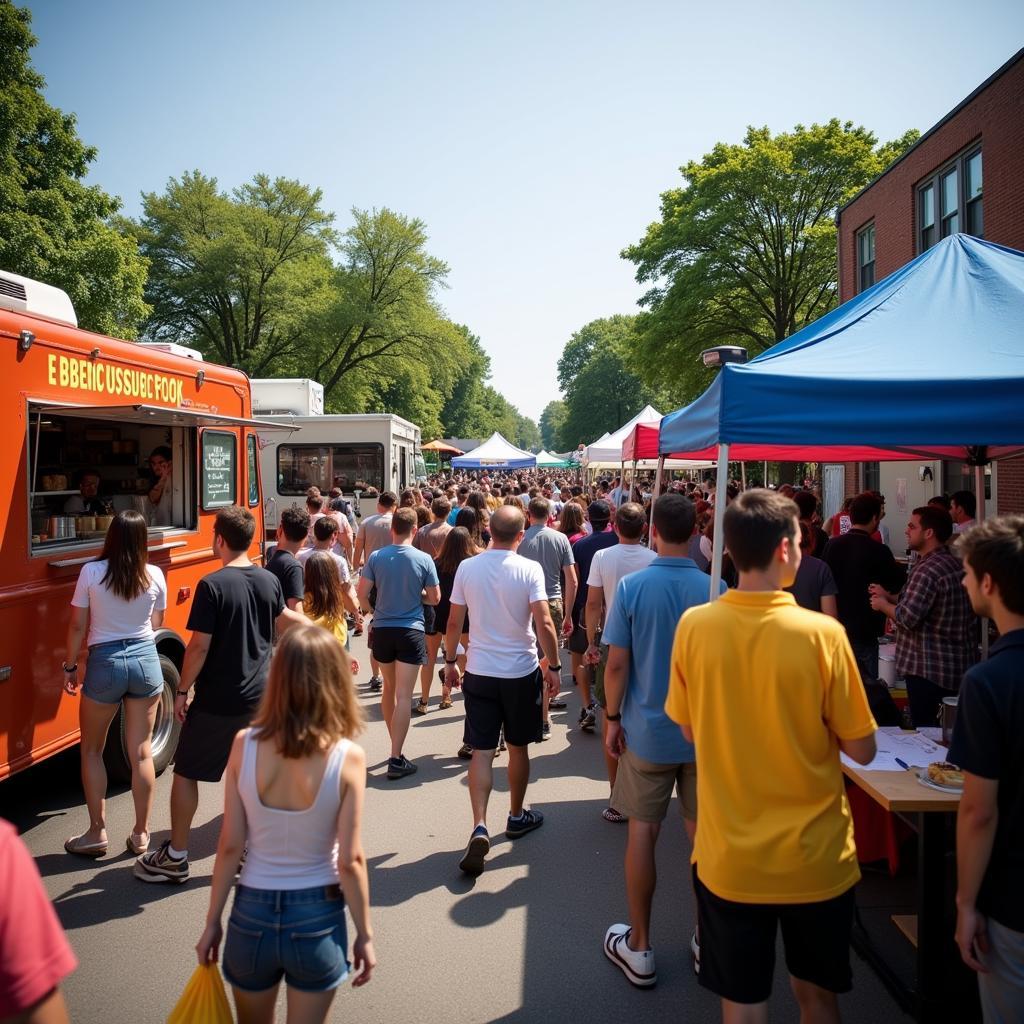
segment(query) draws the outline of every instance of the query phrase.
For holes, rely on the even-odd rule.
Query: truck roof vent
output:
[[[5,271],[0,270],[0,307],[16,311],[37,314],[77,327],[77,318],[70,297],[61,290],[49,285]]]

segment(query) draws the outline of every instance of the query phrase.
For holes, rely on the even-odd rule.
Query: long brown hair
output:
[[[357,735],[363,728],[363,714],[356,697],[347,654],[330,633],[318,627],[297,624],[288,630],[277,645],[272,661],[267,685],[254,724],[259,739],[274,742],[279,753],[286,758],[307,757],[329,748],[341,739]]]
[[[118,512],[114,517],[107,531],[100,559],[107,561],[107,568],[101,582],[109,590],[125,601],[131,601],[138,597],[150,587],[151,583],[147,568],[148,555],[147,546],[147,529],[145,516],[131,508]]]
[[[568,536],[583,532],[584,517],[582,508],[576,503],[570,501],[564,505],[561,511],[558,528],[560,532]]]
[[[305,599],[303,605],[305,613],[314,619],[325,618],[332,620],[340,620],[344,614],[343,595],[337,565],[331,555],[325,551],[316,551],[305,561],[304,576]]]
[[[441,550],[436,561],[438,571],[449,574],[454,574],[462,562],[478,553],[478,549],[469,530],[463,526],[455,526],[446,536]]]

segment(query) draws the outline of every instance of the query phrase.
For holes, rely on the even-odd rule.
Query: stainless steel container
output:
[[[942,732],[942,743],[948,746],[951,741],[953,730],[957,716],[958,706],[958,696],[943,697],[940,713],[940,720]]]

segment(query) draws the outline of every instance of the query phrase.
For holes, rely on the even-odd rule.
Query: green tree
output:
[[[0,3],[0,267],[61,288],[70,295],[82,328],[131,339],[149,310],[142,297],[147,268],[131,237],[118,230],[113,221],[121,201],[82,181],[97,152],[79,139],[74,118],[49,105],[42,96],[44,80],[30,65],[30,51],[37,41],[30,31],[31,13],[6,1]]]
[[[465,348],[451,392],[441,410],[440,416],[443,426],[444,436],[466,438],[484,438],[494,431],[495,412],[485,399],[485,386],[491,371],[490,358],[484,350],[478,337],[470,332],[468,328],[460,325],[458,329],[465,340]]]
[[[561,431],[568,412],[566,404],[563,400],[553,400],[543,409],[539,423],[539,427],[544,448],[553,452],[559,444]]]
[[[542,446],[541,434],[537,423],[532,419],[516,411],[516,428],[513,437],[509,438],[516,446],[526,451],[539,450]]]
[[[580,443],[589,444],[604,433],[616,430],[648,404],[663,405],[668,399],[667,394],[647,385],[631,367],[631,353],[637,347],[636,316],[617,315],[593,321],[575,333],[565,346],[557,368],[559,385],[564,395],[565,415],[558,432],[558,451],[574,449]]]
[[[143,194],[143,217],[134,226],[139,245],[152,267],[145,295],[154,310],[146,325],[146,336],[189,342],[218,362],[240,368],[254,376],[285,376],[294,369],[303,370],[299,355],[304,358],[311,331],[324,320],[335,296],[334,272],[327,249],[335,239],[332,215],[321,208],[322,193],[295,181],[261,175],[229,194],[219,191],[216,180],[195,171],[170,180],[163,194]]]
[[[743,344],[753,356],[829,311],[837,303],[835,214],[838,208],[918,138],[916,130],[880,147],[870,131],[833,119],[824,125],[796,126],[793,131],[774,135],[766,128],[749,128],[741,145],[721,143],[701,159],[681,167],[684,185],[661,194],[661,219],[649,227],[644,238],[621,254],[636,265],[636,279],[651,286],[640,302],[644,308],[630,352],[648,381],[671,381],[686,399],[694,397],[710,379],[697,362],[700,350],[722,343]]]
[[[335,274],[335,295],[316,340],[308,352],[311,374],[323,384],[328,397],[346,376],[366,364],[386,356],[393,359],[419,361],[434,365],[452,340],[452,325],[442,316],[435,293],[446,284],[448,265],[426,251],[427,236],[424,222],[385,209],[368,211],[353,209],[354,225],[345,233],[341,246],[343,262]]]

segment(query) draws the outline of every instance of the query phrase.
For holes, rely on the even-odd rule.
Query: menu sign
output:
[[[233,434],[205,429],[202,435],[202,475],[201,484],[203,509],[210,509],[229,506],[236,502],[236,438]]]

